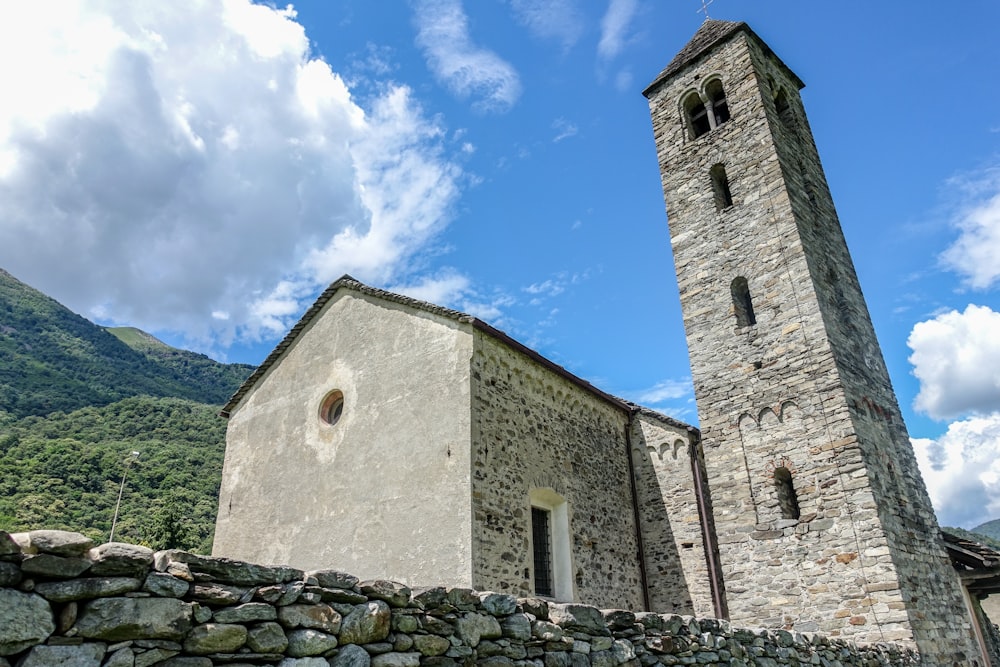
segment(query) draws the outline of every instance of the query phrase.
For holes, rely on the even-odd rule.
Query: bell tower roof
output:
[[[744,21],[738,22],[710,19],[706,19],[698,30],[689,41],[675,56],[666,67],[642,93],[648,98],[655,89],[663,82],[697,60],[716,45],[726,40],[736,33],[742,31],[746,33],[753,38],[789,72],[800,89],[805,86],[800,79],[786,67]]]

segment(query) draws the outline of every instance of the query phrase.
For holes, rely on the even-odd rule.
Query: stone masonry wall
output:
[[[913,652],[889,644],[860,648],[844,641],[789,632],[735,629],[723,621],[668,614],[634,613],[458,588],[411,589],[390,581],[360,581],[354,576],[330,570],[307,572],[286,567],[269,567],[175,551],[152,552],[144,547],[115,543],[95,547],[83,535],[58,531],[35,531],[11,537],[0,531],[0,667],[150,667],[193,667],[271,665],[285,667],[649,667],[684,664],[749,666],[814,665],[902,667],[919,664]]]
[[[923,482],[827,183],[800,96],[791,90],[767,54],[751,43],[761,94],[775,139],[775,148],[786,183],[790,207],[803,245],[811,250],[805,254],[843,393],[831,391],[824,400],[827,413],[836,412],[838,420],[848,416],[853,432],[843,451],[860,454],[870,491],[861,484],[860,467],[846,484],[856,485],[856,494],[870,493],[871,499],[856,504],[877,517],[879,526],[888,538],[884,542],[873,534],[874,516],[863,521],[857,513],[860,566],[870,572],[892,565],[899,580],[899,589],[880,591],[884,604],[872,608],[882,623],[905,616],[919,642],[935,643],[939,638],[969,633],[952,621],[965,609],[953,571],[937,537],[939,528]],[[781,94],[787,102],[780,111],[774,100]],[[937,615],[924,612],[927,607],[938,610]]]
[[[564,600],[580,600],[597,605],[642,609],[643,599],[625,433],[629,417],[624,411],[548,370],[531,359],[490,336],[477,331],[472,362],[472,449],[473,557],[474,587],[518,595],[534,595],[530,495],[533,490],[549,489],[564,500],[569,512],[572,595],[557,596]]]

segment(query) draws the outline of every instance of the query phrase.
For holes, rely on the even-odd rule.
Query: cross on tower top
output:
[[[710,17],[708,11],[708,5],[712,4],[713,0],[701,0],[702,5],[701,9],[697,10],[697,13],[705,13],[705,18],[707,21]]]

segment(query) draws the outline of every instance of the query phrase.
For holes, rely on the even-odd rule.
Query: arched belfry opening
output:
[[[693,91],[684,98],[683,106],[690,133],[691,138],[697,138],[709,132],[712,128],[707,109],[699,93]]]
[[[703,87],[702,92],[692,91],[683,97],[682,106],[690,138],[696,139],[719,127],[731,119],[728,101],[720,78],[714,78]]]
[[[781,123],[786,129],[793,132],[797,131],[796,118],[784,89],[778,89],[773,98],[776,112]]]
[[[730,114],[728,102],[720,79],[714,79],[707,84],[705,89],[714,122],[714,127],[718,127],[727,122],[730,118]]]

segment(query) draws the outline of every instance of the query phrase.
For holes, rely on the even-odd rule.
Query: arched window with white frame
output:
[[[569,507],[565,499],[551,488],[532,488],[529,493],[532,546],[532,578],[534,591],[536,595],[561,601],[571,601],[575,599],[569,520]]]

